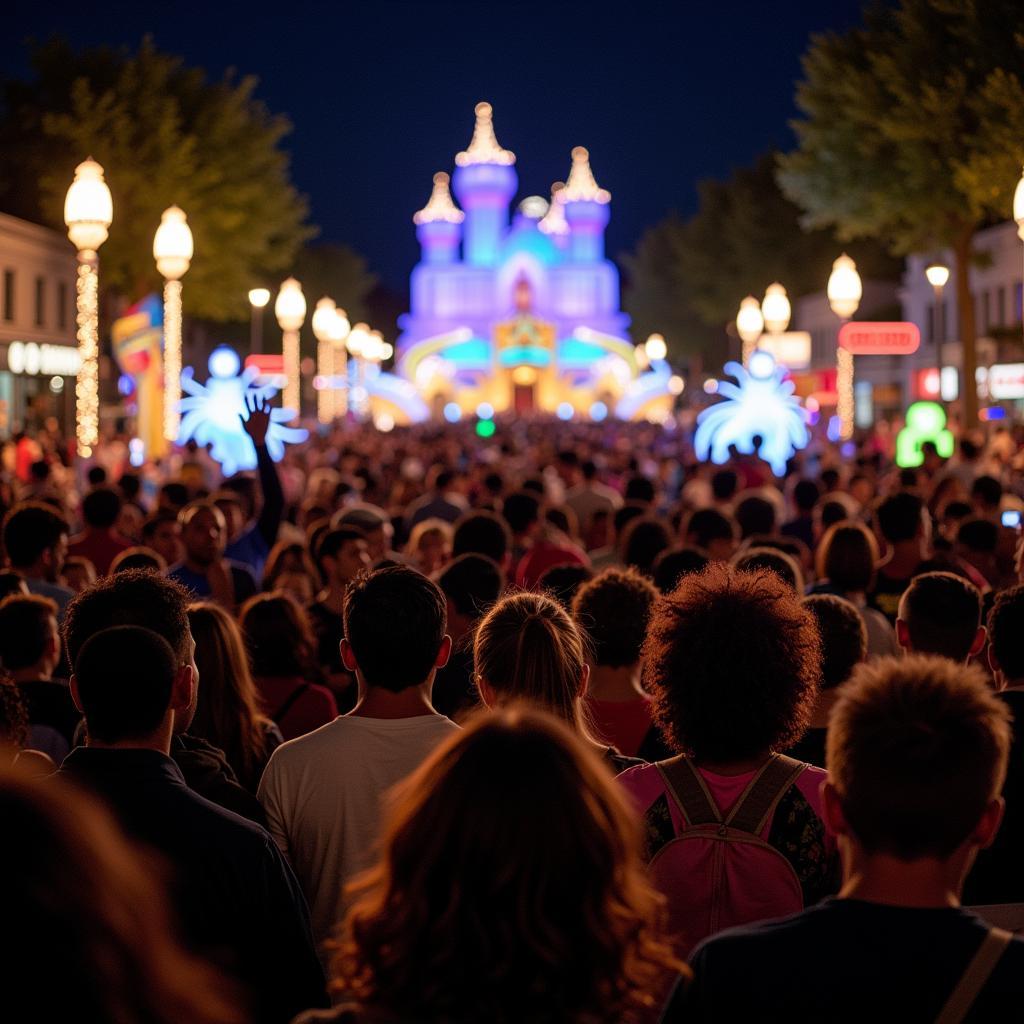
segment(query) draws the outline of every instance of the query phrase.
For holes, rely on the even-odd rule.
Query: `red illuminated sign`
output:
[[[283,354],[256,354],[247,356],[245,361],[246,368],[253,367],[257,369],[261,376],[283,375],[284,371],[284,365]]]
[[[839,345],[855,355],[910,355],[920,347],[920,331],[916,324],[909,322],[848,322],[839,330]]]

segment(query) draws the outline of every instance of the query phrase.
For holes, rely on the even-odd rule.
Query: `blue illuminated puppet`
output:
[[[736,378],[737,384],[725,381],[719,383],[717,393],[725,399],[699,414],[694,444],[698,458],[720,464],[728,462],[731,448],[743,454],[755,454],[768,463],[777,476],[784,475],[788,460],[809,442],[805,411],[793,394],[796,385],[786,378],[786,368],[777,365],[771,354],[758,350],[751,355],[747,369],[735,362],[725,363],[725,372]],[[755,446],[755,438],[761,438],[760,446]]]
[[[273,385],[254,386],[253,382],[260,372],[250,366],[239,373],[241,363],[236,351],[222,345],[213,351],[208,362],[210,376],[205,385],[195,382],[191,366],[182,370],[181,389],[189,396],[181,400],[179,408],[183,414],[177,443],[182,445],[191,440],[202,446],[210,445],[210,456],[219,463],[224,476],[230,476],[241,470],[256,468],[257,462],[254,446],[243,426],[243,420],[255,409],[264,409],[278,391]],[[271,409],[265,444],[273,461],[280,461],[284,454],[286,443],[299,443],[308,439],[308,430],[284,426],[298,415],[292,409]]]

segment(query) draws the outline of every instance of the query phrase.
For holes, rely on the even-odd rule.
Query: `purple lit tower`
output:
[[[510,222],[510,206],[519,187],[514,154],[502,148],[496,137],[490,103],[479,103],[471,144],[456,156],[451,187],[460,206],[454,204],[447,173],[437,173],[428,203],[413,217],[423,256],[411,275],[411,309],[399,321],[397,374],[412,384],[431,414],[451,418],[488,406],[501,411],[596,415],[599,407],[621,415],[643,413],[647,399],[637,399],[637,385],[652,375],[641,374],[627,330],[628,317],[621,312],[618,270],[604,255],[604,233],[609,219],[611,194],[597,185],[584,147],[575,147],[567,182],[553,185],[550,201],[532,195],[520,202]]]

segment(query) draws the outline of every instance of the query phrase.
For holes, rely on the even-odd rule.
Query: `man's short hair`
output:
[[[41,502],[24,502],[16,505],[8,512],[3,521],[3,544],[10,564],[15,568],[28,568],[35,564],[44,553],[57,545],[61,536],[69,533],[68,522],[49,505]]]
[[[898,616],[906,625],[911,647],[916,653],[940,655],[957,662],[964,662],[969,655],[981,623],[982,597],[976,586],[962,577],[950,572],[926,572],[914,578],[900,600]]]
[[[190,502],[178,512],[178,521],[183,528],[187,527],[193,518],[201,512],[209,512],[219,524],[222,529],[226,529],[227,523],[223,512],[215,501],[205,498],[201,498]]]
[[[588,636],[596,665],[616,668],[635,665],[639,660],[652,608],[659,595],[658,591],[647,578],[632,568],[619,569],[609,568],[582,586],[575,596],[572,611],[579,628]]]
[[[90,491],[83,499],[81,508],[83,519],[87,525],[96,529],[108,529],[115,524],[121,511],[123,502],[121,497],[116,490],[108,486],[99,486]]]
[[[360,574],[347,586],[343,606],[343,621],[345,636],[351,646],[364,679],[370,685],[396,692],[424,683],[430,676],[446,631],[446,599],[440,587],[415,570],[397,563]]]
[[[753,547],[734,556],[731,563],[741,572],[772,572],[789,585],[798,596],[804,596],[804,579],[803,574],[795,559],[784,551],[766,547]]]
[[[705,508],[692,513],[685,525],[684,536],[704,550],[713,542],[719,540],[737,540],[739,535],[739,529],[734,519],[715,509]]]
[[[899,492],[888,497],[877,507],[877,517],[879,528],[884,538],[891,544],[913,540],[922,530],[922,512],[925,505],[920,497],[908,492]]]
[[[452,544],[452,553],[455,557],[471,553],[486,556],[502,566],[511,545],[511,535],[505,521],[495,513],[483,510],[477,510],[464,515],[455,523]]]
[[[855,605],[842,597],[826,594],[820,594],[805,598],[804,604],[814,616],[817,624],[822,648],[822,673],[821,688],[825,690],[834,689],[848,680],[856,667],[866,658],[868,638],[863,617]]]
[[[45,653],[50,634],[49,620],[57,617],[57,605],[52,599],[37,595],[12,594],[0,601],[0,662],[5,670],[14,671],[34,666]]]
[[[775,506],[767,499],[754,495],[749,495],[738,503],[734,511],[734,516],[740,527],[742,537],[746,538],[753,535],[774,533],[776,524],[776,513]]]
[[[554,565],[545,570],[538,579],[536,589],[545,592],[555,600],[569,613],[576,594],[585,583],[594,578],[594,570],[588,566],[570,563]]]
[[[132,625],[151,630],[161,636],[171,647],[180,663],[188,663],[191,655],[190,643],[191,635],[186,610],[191,598],[190,592],[175,581],[148,570],[134,569],[102,577],[75,597],[66,610],[63,627],[63,638],[69,661],[73,665],[88,638],[108,627],[116,625]]]
[[[999,528],[997,524],[988,519],[974,518],[962,522],[958,528],[956,538],[958,544],[971,551],[981,554],[994,554],[997,550],[999,538]]]
[[[101,466],[91,466],[87,472],[87,482],[92,486],[97,487],[106,483],[107,479],[107,471]]]
[[[169,481],[161,486],[160,493],[161,498],[165,500],[168,505],[175,509],[180,509],[188,503],[189,499],[189,494],[188,489],[185,484],[179,481]]]
[[[86,640],[74,661],[75,681],[89,736],[101,742],[109,743],[146,736],[159,726],[169,707],[178,662],[172,649],[165,639],[151,630],[132,625],[121,625],[101,630]]]
[[[653,565],[653,583],[661,593],[668,593],[674,590],[681,578],[692,573],[700,573],[709,563],[708,555],[695,546],[683,546],[683,547],[664,551],[659,554]]]
[[[505,498],[502,508],[502,514],[510,529],[514,533],[521,533],[525,531],[540,518],[540,501],[535,494],[520,490],[509,495]]]
[[[327,557],[336,558],[340,550],[348,543],[359,541],[365,541],[365,535],[360,531],[351,527],[336,527],[322,534],[318,539],[314,548],[316,565],[323,572],[322,560]]]
[[[655,721],[675,748],[700,759],[722,762],[743,760],[769,749],[786,749],[806,730],[818,691],[821,659],[820,642],[814,619],[791,588],[771,573],[750,574],[716,562],[700,573],[684,577],[672,593],[662,596],[654,606],[643,650],[643,681],[654,700]]]
[[[151,540],[161,525],[170,523],[177,524],[178,518],[174,512],[165,509],[155,511],[148,516],[142,524],[141,533],[143,540]]]
[[[885,853],[906,861],[927,857],[946,858],[969,837],[990,801],[999,794],[1005,774],[1010,737],[1009,712],[988,686],[983,673],[975,666],[956,665],[943,658],[912,656],[877,660],[858,666],[850,683],[842,688],[829,721],[826,763],[830,781],[835,787],[851,832],[869,853]]]
[[[805,513],[811,513],[821,496],[821,487],[817,481],[803,477],[796,484],[793,491],[793,498],[794,504],[798,511]]]
[[[1003,486],[996,478],[989,475],[980,475],[974,481],[971,488],[971,497],[977,500],[983,505],[994,508],[1000,505],[1003,494]]]
[[[654,502],[656,495],[654,483],[647,477],[639,473],[635,473],[627,480],[623,498],[627,502],[639,502],[649,504]]]
[[[1024,585],[1018,585],[1000,592],[996,598],[988,619],[989,643],[1000,669],[1009,680],[1024,680]]]
[[[461,615],[475,618],[485,613],[501,594],[505,584],[504,575],[498,563],[482,554],[467,553],[458,556],[448,563],[437,577],[437,583],[444,595]]]
[[[733,470],[723,469],[717,471],[712,475],[710,483],[712,494],[717,501],[730,501],[737,491],[739,484],[739,477]]]

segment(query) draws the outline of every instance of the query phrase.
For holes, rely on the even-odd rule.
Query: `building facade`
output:
[[[76,339],[76,256],[66,237],[52,230],[0,213],[0,437],[8,437],[19,429],[41,425],[48,417],[55,416],[66,433],[73,436],[75,380],[79,364]]]

